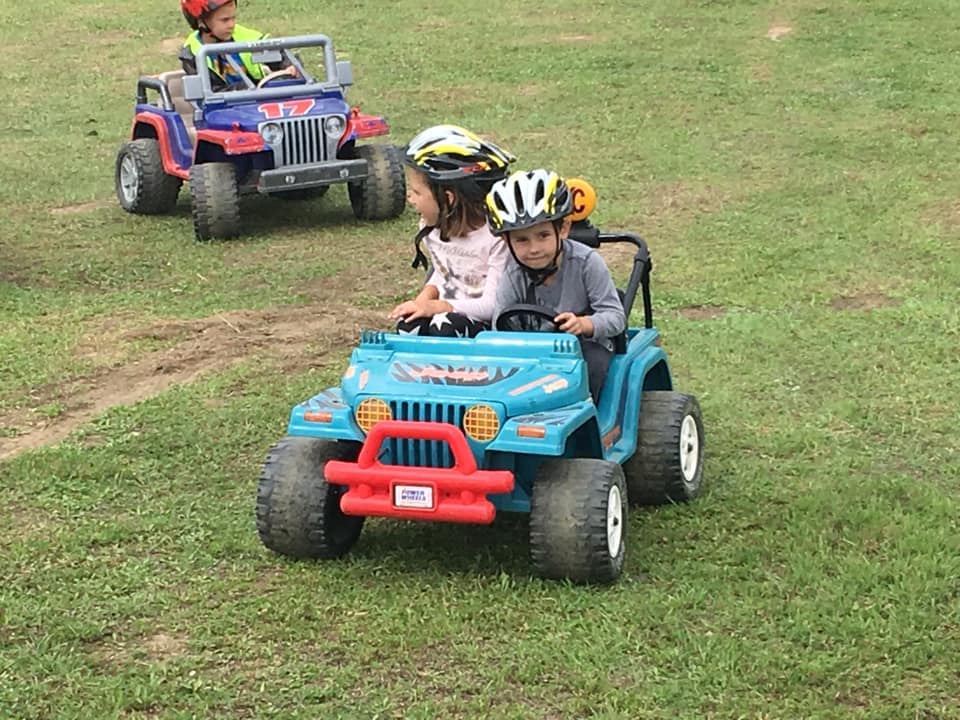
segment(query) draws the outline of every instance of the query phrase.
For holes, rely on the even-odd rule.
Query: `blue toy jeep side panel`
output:
[[[596,409],[592,401],[588,399],[552,410],[514,416],[507,421],[496,439],[488,445],[488,450],[509,453],[517,453],[559,457],[564,455],[569,437],[585,423],[596,416]],[[534,428],[543,433],[542,437],[533,441],[521,434],[520,428],[526,428],[528,432]]]
[[[193,154],[192,144],[186,128],[180,115],[174,111],[165,111],[152,104],[139,104],[135,105],[135,126],[132,133],[132,138],[147,137],[155,134],[163,149],[168,150],[173,164],[180,168],[189,168],[192,162]],[[151,127],[152,131],[145,130],[146,125]]]
[[[655,328],[632,330],[626,353],[612,358],[598,410],[600,431],[604,446],[604,458],[619,463],[626,461],[635,451],[642,392],[646,390],[671,390],[672,385],[667,356],[657,343],[659,336]]]
[[[362,441],[366,437],[355,421],[352,410],[343,401],[340,387],[326,389],[309,399],[293,407],[290,414],[287,431],[288,435],[344,440]]]

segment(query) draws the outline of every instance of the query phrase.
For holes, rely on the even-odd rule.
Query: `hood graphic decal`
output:
[[[432,363],[425,364],[405,363],[394,363],[391,367],[391,373],[394,379],[401,382],[447,385],[470,386],[485,386],[495,384],[512,376],[519,372],[519,367],[504,368],[496,367],[491,373],[491,368],[485,366],[477,367],[457,367]]]

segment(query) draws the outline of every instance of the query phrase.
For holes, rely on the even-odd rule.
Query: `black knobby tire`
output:
[[[360,444],[286,435],[268,451],[259,479],[256,503],[256,523],[259,536],[265,546],[283,555],[305,558],[336,558],[346,553],[358,540],[365,517],[344,515],[339,503],[344,487],[326,482],[323,471],[326,460],[356,460]]]
[[[193,165],[190,170],[190,189],[192,200],[192,210],[195,235],[198,240],[205,240],[213,238],[231,238],[240,234],[241,228],[239,201],[235,167],[230,162],[213,162]]]
[[[624,464],[631,503],[655,505],[689,501],[700,494],[703,482],[704,434],[702,414],[695,396],[671,391],[648,391],[641,395],[637,450]]]
[[[183,181],[179,178],[168,174],[164,171],[158,140],[151,138],[139,138],[123,144],[118,151],[115,166],[115,191],[121,207],[128,212],[138,214],[162,214],[171,211],[175,205]]]
[[[405,181],[402,163],[402,151],[395,146],[388,144],[359,145],[352,150],[353,157],[368,160],[368,175],[364,180],[348,183],[348,191],[353,212],[359,220],[381,220],[396,217],[403,211],[405,200]]]
[[[627,511],[627,492],[622,467],[618,463],[597,459],[556,459],[545,461],[538,469],[533,487],[530,520],[530,553],[536,572],[545,578],[566,579],[579,583],[611,583],[620,577],[624,560]]]
[[[329,191],[330,185],[319,186],[282,191],[271,192],[269,196],[279,199],[289,201],[308,201],[322,198]]]

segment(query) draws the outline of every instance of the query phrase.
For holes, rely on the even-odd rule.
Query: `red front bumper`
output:
[[[470,523],[491,523],[497,513],[486,494],[511,492],[514,486],[513,472],[506,470],[479,470],[462,430],[448,423],[391,420],[378,422],[369,433],[356,462],[329,460],[324,467],[324,475],[328,481],[345,486],[349,489],[341,496],[341,510],[347,515],[378,516]],[[387,465],[376,461],[384,438],[399,438],[447,442],[454,459],[453,468],[440,468],[413,466]]]

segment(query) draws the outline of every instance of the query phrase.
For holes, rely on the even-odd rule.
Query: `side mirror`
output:
[[[193,101],[202,100],[204,96],[201,78],[197,75],[187,75],[183,78],[182,83],[184,98],[189,101]]]
[[[353,84],[352,70],[352,66],[351,62],[347,60],[337,61],[336,66],[338,82],[341,86],[346,87]]]
[[[282,53],[278,50],[262,50],[251,54],[252,62],[258,64],[273,64],[281,62],[284,59]]]

